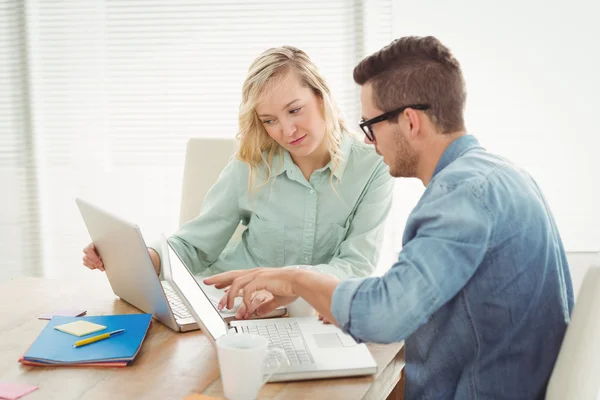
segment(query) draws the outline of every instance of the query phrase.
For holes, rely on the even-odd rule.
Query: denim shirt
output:
[[[406,379],[406,399],[542,399],[565,332],[573,305],[573,290],[564,248],[553,217],[539,187],[529,175],[506,160],[485,151],[473,136],[465,135],[452,142],[443,154],[422,197],[408,219],[398,260],[384,276],[342,281],[336,289],[332,301],[332,312],[340,326],[358,340],[385,343],[405,341]]]

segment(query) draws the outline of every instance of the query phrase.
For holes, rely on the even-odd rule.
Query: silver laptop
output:
[[[287,360],[276,359],[276,355],[267,361],[267,371],[276,369],[281,362],[283,366],[271,377],[270,382],[326,378],[371,375],[377,373],[377,365],[365,344],[357,344],[354,339],[333,325],[324,324],[315,317],[301,318],[277,318],[258,320],[232,321],[228,322],[222,317],[189,270],[185,266],[172,247],[167,244],[170,261],[170,269],[164,272],[166,279],[170,281],[173,287],[214,345],[219,337],[232,333],[250,333],[266,337],[272,346],[281,348],[285,351]]]
[[[76,199],[76,202],[95,247],[102,258],[106,274],[114,293],[122,299],[146,313],[151,313],[155,318],[168,327],[176,331],[189,331],[199,329],[197,324],[182,301],[172,289],[167,281],[159,279],[155,271],[148,253],[146,245],[138,226],[124,220],[81,199]],[[228,311],[222,313],[224,319],[230,320],[235,319],[235,310]],[[268,316],[279,316],[286,314],[286,308],[280,308]],[[161,268],[168,270],[168,257],[163,257]],[[161,254],[167,254],[166,238],[162,243]],[[217,305],[219,298],[213,295],[211,300]]]

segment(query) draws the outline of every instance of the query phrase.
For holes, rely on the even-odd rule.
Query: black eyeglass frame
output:
[[[374,141],[375,137],[371,125],[390,119],[396,116],[405,110],[410,108],[411,109],[423,111],[427,110],[432,107],[428,104],[414,104],[400,107],[390,111],[384,113],[378,116],[365,121],[363,118],[359,123],[360,128],[370,141]]]

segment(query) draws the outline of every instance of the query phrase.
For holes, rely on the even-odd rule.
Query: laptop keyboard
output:
[[[297,323],[277,323],[279,324],[261,325],[253,325],[249,326],[237,325],[237,328],[242,330],[243,333],[248,333],[262,336],[269,340],[270,348],[274,347],[283,349],[289,361],[290,365],[313,364],[314,360],[307,347],[299,327]],[[273,354],[268,357],[267,364],[270,367],[275,366],[286,361],[281,360],[279,355]]]
[[[269,349],[274,347],[283,349],[289,361],[290,365],[313,364],[314,360],[305,343],[300,329],[297,323],[277,323],[279,324],[259,325],[253,325],[249,326],[237,325],[241,332],[264,336],[269,342]],[[175,291],[169,286],[168,282],[161,281],[165,294],[174,315],[179,319],[183,319],[191,317],[191,315]],[[267,366],[274,367],[279,365],[279,363],[285,363],[278,354],[271,354],[267,360]],[[211,298],[211,301],[216,308],[217,305]]]
[[[170,286],[163,281],[161,281],[165,294],[170,306],[173,313],[177,319],[181,319],[190,318],[191,315],[177,294],[173,290]]]
[[[167,299],[172,310],[176,317],[180,319],[191,318],[192,316],[189,312],[185,305],[181,300],[177,293],[171,288],[169,282],[165,281],[161,281],[161,284],[165,293]],[[208,298],[213,305],[216,309],[218,306],[218,302],[211,298]]]

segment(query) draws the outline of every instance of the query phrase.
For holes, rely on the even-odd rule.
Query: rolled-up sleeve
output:
[[[348,279],[341,282],[337,287],[333,294],[331,306],[331,310],[339,326],[348,332],[348,328],[350,320],[350,311],[354,295],[364,281],[364,279]]]
[[[232,159],[221,173],[217,181],[207,193],[203,202],[199,216],[185,224],[172,236],[168,240],[178,254],[194,274],[203,274],[211,264],[215,262],[231,238],[241,220],[241,216],[239,204],[240,192],[246,189],[240,178],[245,166],[240,160]]]
[[[437,188],[437,195],[422,199],[408,219],[405,234],[406,241],[397,261],[384,276],[340,282],[333,295],[331,309],[333,315],[341,328],[360,341],[383,343],[397,342],[406,339],[436,311],[459,292],[473,275],[486,254],[492,233],[493,217],[481,199],[467,183],[453,188]]]

